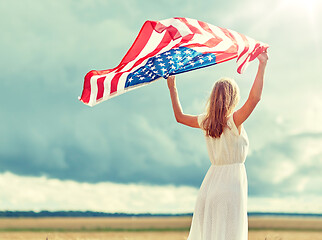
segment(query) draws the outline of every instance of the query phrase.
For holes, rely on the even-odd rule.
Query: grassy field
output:
[[[19,239],[30,240],[49,240],[53,239],[58,240],[100,240],[107,239],[111,240],[128,239],[137,240],[142,239],[147,240],[151,239],[156,240],[162,239],[171,240],[183,240],[187,238],[191,221],[190,217],[158,217],[137,218],[133,217],[131,218],[4,218],[0,219],[0,240],[7,240]],[[265,239],[270,240],[322,240],[322,219],[318,218],[299,218],[265,217],[249,217],[249,240]]]

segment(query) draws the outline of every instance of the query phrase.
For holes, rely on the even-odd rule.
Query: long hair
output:
[[[211,94],[206,104],[207,108],[206,115],[202,122],[202,126],[206,132],[206,136],[214,137],[215,138],[219,138],[227,125],[227,120],[228,116],[232,113],[237,104],[239,100],[239,89],[237,85],[233,79],[227,78],[222,78],[215,83],[212,90]]]

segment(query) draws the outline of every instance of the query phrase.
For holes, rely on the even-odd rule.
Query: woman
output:
[[[248,138],[242,124],[250,115],[259,101],[262,93],[264,73],[268,57],[266,50],[258,56],[259,64],[258,71],[247,100],[243,106],[236,111],[234,110],[239,100],[239,92],[237,84],[232,79],[222,79],[215,83],[207,105],[207,109],[206,113],[196,116],[184,114],[180,105],[176,88],[174,76],[170,76],[167,80],[176,121],[188,126],[202,129],[205,135],[207,147],[211,165],[204,179],[198,194],[189,235],[188,240],[246,240],[248,236],[247,207],[247,179],[244,162],[248,151]]]

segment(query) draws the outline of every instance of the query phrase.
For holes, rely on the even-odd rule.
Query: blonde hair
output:
[[[215,83],[213,87],[212,91],[206,105],[206,115],[201,125],[206,130],[206,136],[214,137],[215,138],[219,138],[227,125],[227,119],[229,115],[233,113],[234,108],[235,108],[239,101],[239,90],[238,86],[234,80],[229,78],[222,78]]]

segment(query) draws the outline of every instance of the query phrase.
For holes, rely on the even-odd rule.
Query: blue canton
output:
[[[186,47],[178,47],[180,48],[175,48],[163,53],[150,58],[145,65],[141,67],[134,72],[129,74],[125,83],[125,88],[146,83],[151,82],[161,77],[168,78],[168,76],[177,74],[205,67],[216,64],[216,58],[215,54],[211,53],[201,53]]]

